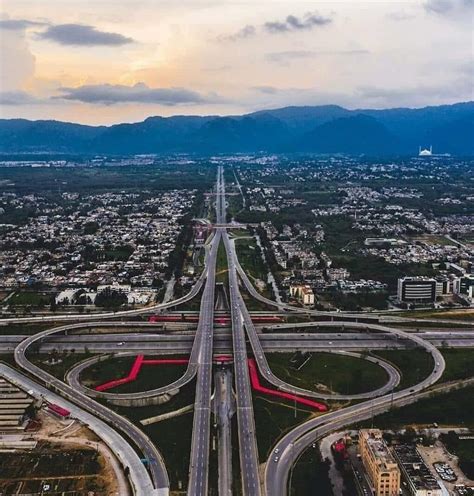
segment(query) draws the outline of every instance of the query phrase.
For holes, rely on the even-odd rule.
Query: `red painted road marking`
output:
[[[327,407],[325,404],[318,402],[293,394],[275,390],[262,386],[259,379],[255,359],[251,358],[248,362],[249,369],[252,388],[256,391],[263,394],[282,398],[296,402],[315,409],[319,411],[327,411]],[[138,355],[133,364],[128,375],[123,378],[110,381],[95,387],[95,391],[105,391],[127,383],[135,381],[143,365],[183,365],[188,363],[189,359],[144,359],[144,355]],[[232,358],[225,356],[218,356],[219,360],[225,359],[229,360]]]

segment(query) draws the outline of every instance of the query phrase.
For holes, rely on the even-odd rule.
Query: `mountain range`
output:
[[[419,146],[428,147],[433,144],[434,153],[449,153],[457,155],[474,155],[474,101],[449,105],[435,106],[416,109],[400,108],[377,110],[366,109],[350,110],[336,105],[291,107],[259,111],[239,116],[192,116],[150,117],[142,122],[107,126],[90,126],[50,120],[0,119],[0,153],[44,152],[90,154],[131,154],[183,152],[194,153],[283,152],[336,153],[376,155],[415,154]]]

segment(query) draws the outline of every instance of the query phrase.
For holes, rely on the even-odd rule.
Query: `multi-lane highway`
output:
[[[247,352],[242,313],[245,307],[240,297],[235,261],[231,251],[230,240],[226,231],[223,238],[227,256],[230,301],[232,326],[234,373],[239,444],[239,451],[242,491],[245,496],[257,496],[261,495],[259,472],[259,465],[252,397],[247,359]],[[224,191],[223,170],[220,166],[219,187],[222,192]]]
[[[82,353],[86,351],[93,353],[108,353],[139,352],[145,349],[150,353],[169,354],[192,354],[192,349],[196,344],[194,330],[171,334],[127,333],[80,334],[54,335],[43,340],[38,346],[38,352],[45,353],[53,351]],[[360,332],[308,332],[302,329],[298,332],[257,333],[264,352],[293,351],[319,351],[327,349],[357,350],[376,349],[398,349],[410,347],[410,342],[404,339],[397,339],[388,335]],[[474,332],[461,330],[451,331],[432,331],[414,332],[413,334],[439,347],[454,348],[474,348]],[[232,339],[227,330],[215,330],[214,335],[214,350],[219,353],[232,353]],[[26,339],[29,335],[0,335],[0,353],[12,352],[19,343]],[[128,330],[133,330],[136,322],[123,323]]]
[[[204,496],[208,495],[210,426],[212,382],[213,338],[214,316],[216,259],[222,232],[218,229],[213,240],[207,270],[207,279],[201,300],[200,317],[197,332],[200,336],[201,344],[199,351],[194,412],[188,487],[187,492],[189,496]],[[216,210],[219,214],[220,205],[218,200]]]

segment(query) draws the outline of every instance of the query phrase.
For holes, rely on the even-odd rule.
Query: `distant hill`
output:
[[[396,152],[399,148],[399,140],[389,132],[386,126],[373,117],[368,116],[364,114],[359,114],[337,119],[323,123],[312,130],[306,133],[293,144],[290,148],[305,151],[329,153],[383,154]]]
[[[96,154],[100,153],[119,154],[184,152],[210,153],[251,152],[259,151],[365,154],[414,154],[420,145],[427,146],[432,144],[436,153],[448,153],[474,156],[474,101],[450,105],[436,106],[417,109],[402,108],[379,110],[368,109],[350,110],[334,105],[319,106],[289,107],[255,112],[241,116],[193,116],[151,117],[142,122],[109,126],[90,126],[54,121],[30,121],[22,119],[0,119],[0,152],[6,153],[23,152],[50,152]]]

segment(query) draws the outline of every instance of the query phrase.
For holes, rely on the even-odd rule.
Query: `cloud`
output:
[[[268,95],[273,95],[279,92],[280,91],[278,88],[271,86],[267,86],[263,85],[261,86],[255,86],[251,88],[257,92]]]
[[[134,41],[132,38],[126,37],[121,34],[117,33],[100,31],[93,26],[77,24],[63,24],[51,26],[45,31],[37,34],[40,39],[56,42],[62,45],[83,46],[118,46],[130,43]]]
[[[257,31],[254,25],[246,25],[234,34],[228,35],[222,35],[218,37],[218,41],[236,41],[249,38],[255,36]]]
[[[194,91],[182,88],[151,88],[143,83],[138,83],[133,86],[115,85],[108,84],[86,85],[75,88],[60,88],[61,95],[55,96],[54,99],[60,99],[78,101],[85,103],[110,105],[124,103],[160,104],[170,106],[182,104],[215,103],[221,100],[215,95],[210,95],[206,97]]]
[[[301,19],[293,15],[288,15],[284,21],[265,22],[264,27],[269,33],[282,33],[294,31],[310,30],[318,26],[324,26],[331,23],[333,19],[326,17],[324,17],[316,13],[307,13]]]
[[[30,94],[26,92],[22,91],[2,91],[0,94],[0,105],[28,105],[37,103],[41,102],[37,98]]]
[[[414,13],[409,13],[405,11],[393,11],[395,12],[391,12],[386,15],[386,18],[393,21],[404,21],[408,20],[413,19],[416,17]]]
[[[432,13],[441,15],[445,15],[458,12],[467,9],[472,9],[474,6],[474,0],[427,0],[423,5],[425,9],[428,13]]]
[[[356,96],[361,98],[369,105],[373,105],[386,107],[401,106],[419,106],[423,104],[440,104],[449,101],[461,101],[470,100],[471,86],[471,82],[469,77],[456,77],[447,84],[437,85],[423,85],[391,88],[387,87],[369,86],[361,86],[356,89]]]
[[[340,56],[362,55],[366,55],[370,53],[368,50],[358,49],[352,50],[321,50],[317,51],[301,50],[297,50],[267,53],[264,57],[267,61],[284,65],[287,65],[291,62],[298,60],[315,58],[326,55],[335,56],[342,55]]]
[[[32,27],[43,26],[47,24],[43,22],[32,21],[23,19],[0,19],[0,29],[15,31],[22,31],[28,28]]]
[[[7,92],[22,91],[33,80],[35,72],[35,57],[31,52],[26,37],[26,33],[24,29],[11,29],[7,28],[1,35],[0,49],[1,83],[1,87],[2,91]]]

